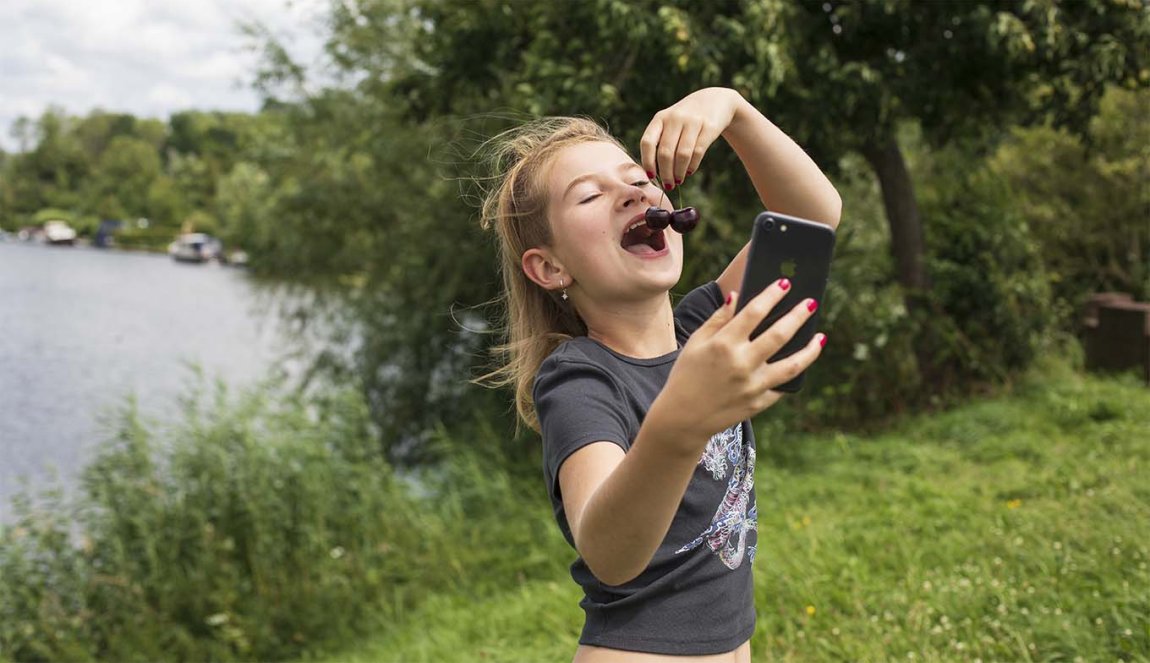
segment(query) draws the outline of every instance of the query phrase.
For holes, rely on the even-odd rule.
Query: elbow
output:
[[[641,570],[634,571],[622,569],[597,568],[588,561],[588,567],[593,575],[602,583],[607,586],[616,587],[623,585],[633,580],[639,576]]]
[[[618,586],[623,585],[637,578],[646,566],[646,562],[638,565],[636,560],[629,560],[611,559],[602,551],[598,551],[600,555],[588,550],[588,546],[582,545],[577,541],[576,549],[594,577],[606,586]]]
[[[837,191],[832,185],[825,201],[824,220],[831,228],[836,229],[840,222],[842,209],[842,201],[841,197]]]

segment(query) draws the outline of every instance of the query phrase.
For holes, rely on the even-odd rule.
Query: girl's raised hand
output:
[[[740,103],[746,103],[739,93],[732,89],[715,87],[699,90],[685,97],[675,104],[656,113],[646,129],[640,142],[641,162],[647,173],[658,175],[667,191],[682,183],[686,176],[697,170],[708,147],[718,138],[731,122]]]
[[[773,388],[794,378],[817,359],[825,342],[825,334],[816,334],[804,348],[786,358],[772,363],[767,361],[793,337],[813,313],[812,299],[801,302],[754,340],[749,335],[785,295],[790,283],[780,280],[755,297],[736,315],[736,293],[692,335],[681,351],[662,392],[652,405],[649,417],[657,413],[670,430],[685,431],[692,444],[704,444],[714,434],[771,406],[783,396]]]

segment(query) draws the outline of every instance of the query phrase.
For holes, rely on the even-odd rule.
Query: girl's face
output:
[[[682,235],[670,230],[652,231],[645,226],[644,213],[650,205],[673,209],[663,191],[649,181],[642,167],[616,145],[608,142],[587,142],[564,148],[554,157],[548,175],[549,206],[548,215],[553,237],[552,250],[573,279],[592,301],[636,300],[666,293],[679,281],[682,267]],[[637,223],[638,229],[628,232]]]

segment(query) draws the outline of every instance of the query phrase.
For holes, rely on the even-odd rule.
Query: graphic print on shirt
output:
[[[709,526],[698,538],[677,550],[676,554],[693,550],[705,542],[711,550],[717,552],[719,559],[730,569],[737,569],[746,558],[752,564],[757,546],[746,547],[747,532],[757,529],[757,506],[749,506],[754,493],[754,466],[756,454],[753,445],[743,445],[742,424],[736,425],[715,435],[709,440],[700,462],[716,481],[727,477],[728,465],[732,468],[725,495]]]

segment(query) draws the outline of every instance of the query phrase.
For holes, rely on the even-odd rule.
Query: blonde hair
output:
[[[539,423],[532,396],[535,375],[546,357],[563,341],[587,333],[586,325],[572,305],[527,278],[521,266],[521,257],[528,249],[550,246],[553,238],[548,217],[549,194],[546,183],[546,173],[554,157],[565,147],[587,142],[610,142],[627,152],[623,145],[594,120],[578,117],[551,117],[533,120],[496,136],[486,143],[494,173],[482,207],[481,226],[497,234],[500,269],[504,287],[500,298],[506,313],[505,343],[493,348],[499,366],[474,381],[492,387],[514,386],[516,410],[522,422],[538,433]]]

